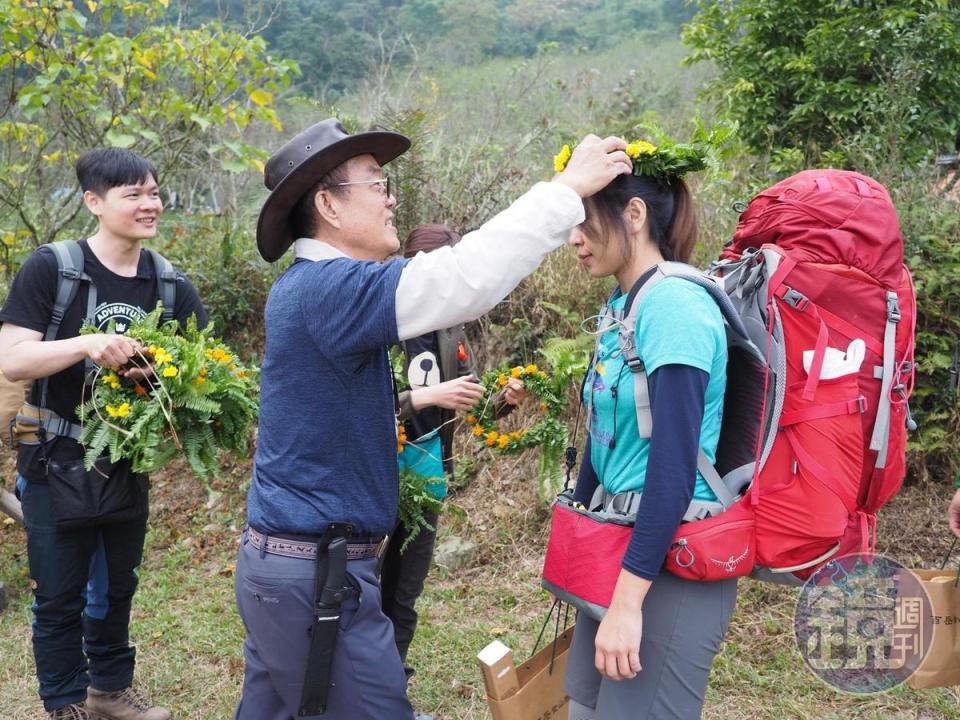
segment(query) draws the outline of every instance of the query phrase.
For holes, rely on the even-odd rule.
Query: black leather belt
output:
[[[274,536],[268,536],[248,526],[247,533],[249,542],[255,548],[270,554],[293,558],[316,559],[317,555],[317,543],[308,541]],[[385,536],[376,542],[348,542],[347,547],[347,560],[361,560],[380,557],[386,549],[389,537]]]

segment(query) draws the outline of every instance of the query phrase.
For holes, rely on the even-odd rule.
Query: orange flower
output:
[[[510,437],[505,434],[499,437],[498,443],[500,449],[504,449],[509,445],[510,441]]]
[[[476,416],[472,415],[468,415],[466,418],[466,422],[469,424],[476,424],[478,420],[477,420]]]
[[[473,435],[477,437],[483,436],[485,433],[484,427],[478,425],[474,427],[473,434]]]
[[[546,402],[541,402],[540,404],[540,408],[541,412],[545,413],[547,412],[549,408]]]
[[[136,395],[142,397],[148,394],[147,390],[142,386],[136,383],[134,390]]]

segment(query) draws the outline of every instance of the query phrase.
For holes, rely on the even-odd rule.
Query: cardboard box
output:
[[[487,700],[493,720],[566,720],[569,712],[569,698],[562,687],[568,652],[574,629],[572,625],[552,643],[543,648],[528,661],[519,666],[513,666],[512,653],[501,643],[492,643],[477,657],[487,659],[494,657],[499,660],[494,667],[481,660],[481,666],[487,688]],[[507,652],[496,650],[484,655],[487,649],[497,644]],[[488,679],[487,668],[499,668],[491,674],[492,687]],[[504,690],[514,684],[514,677],[516,686],[505,695]],[[509,667],[503,664],[505,658],[509,658]]]

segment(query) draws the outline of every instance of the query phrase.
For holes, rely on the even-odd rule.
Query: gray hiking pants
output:
[[[564,687],[571,698],[570,720],[695,720],[701,717],[709,673],[714,657],[718,652],[736,603],[737,579],[708,583],[686,581],[663,571],[654,581],[644,603],[642,639],[640,649],[641,672],[632,680],[614,681],[603,678],[595,668],[595,637],[599,624],[583,613],[579,614],[567,664]]]
[[[242,697],[234,720],[291,720],[296,717],[303,688],[309,645],[308,630],[312,624],[315,565],[313,560],[262,554],[250,545],[244,532],[236,569],[236,600],[247,633],[244,645],[245,671]],[[414,720],[414,713],[406,695],[406,677],[394,639],[392,624],[382,612],[376,559],[348,561],[347,574],[358,591],[343,603],[332,667],[331,687],[327,711],[321,720]]]

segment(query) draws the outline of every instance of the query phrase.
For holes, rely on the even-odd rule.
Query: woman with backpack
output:
[[[411,388],[398,393],[401,420],[407,439],[398,458],[401,471],[413,472],[427,479],[426,489],[439,501],[447,496],[446,478],[453,473],[454,413],[471,409],[483,396],[483,389],[474,376],[474,359],[470,353],[463,325],[452,328],[436,331],[404,341],[400,345],[404,355],[404,375]],[[433,512],[425,512],[425,518],[433,529],[423,529],[410,541],[404,525],[398,525],[391,538],[383,563],[381,579],[383,611],[393,624],[396,644],[408,676],[413,675],[413,668],[406,663],[406,656],[417,625],[416,601],[422,593],[433,555],[438,517]],[[461,236],[443,224],[428,224],[416,228],[409,234],[404,245],[404,257],[411,258],[422,252],[427,253],[455,245]],[[496,400],[498,414],[508,414],[525,396],[522,381],[511,378],[510,383]]]
[[[692,500],[717,500],[697,469],[700,450],[713,462],[719,436],[726,379],[727,352],[723,317],[706,290],[681,278],[655,278],[657,265],[665,261],[688,262],[696,241],[697,219],[683,173],[704,168],[702,155],[673,147],[657,148],[639,141],[627,148],[635,169],[586,200],[586,221],[573,231],[570,241],[582,266],[596,279],[615,278],[616,284],[595,328],[598,341],[581,397],[588,416],[589,437],[575,495],[577,501],[593,507],[623,492],[639,498],[635,524],[609,607],[601,623],[580,612],[568,660],[564,687],[571,698],[570,720],[693,719],[701,716],[709,672],[736,603],[736,579],[709,583],[690,582],[668,574],[662,567],[672,539]],[[640,432],[634,395],[635,375],[624,359],[620,330],[632,331],[649,390],[652,430]],[[632,304],[640,303],[634,328],[621,328]]]

